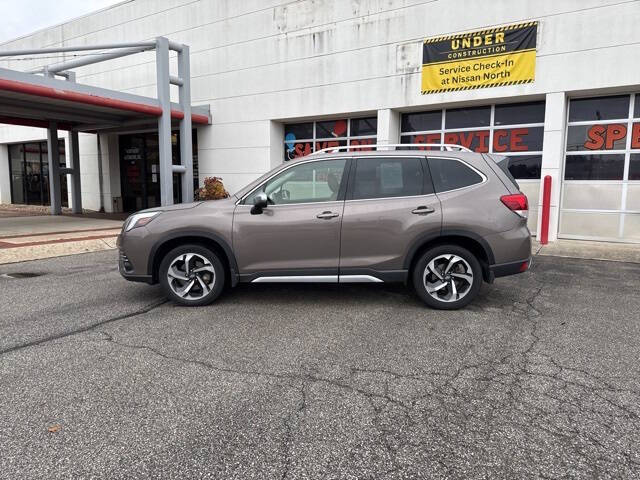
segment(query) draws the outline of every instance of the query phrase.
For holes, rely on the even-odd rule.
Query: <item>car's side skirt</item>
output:
[[[316,274],[316,272],[310,272],[306,275],[299,271],[288,274],[281,272],[262,272],[244,276],[241,275],[241,281],[253,283],[371,283],[402,282],[406,281],[408,272],[404,270],[400,271],[378,271],[367,269],[356,269],[352,270],[348,270],[343,274]]]

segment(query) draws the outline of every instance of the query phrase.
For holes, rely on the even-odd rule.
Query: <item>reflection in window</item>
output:
[[[372,145],[376,143],[377,125],[377,117],[367,117],[354,119],[342,119],[285,125],[285,136],[284,140],[285,148],[284,160],[286,161],[305,156],[322,149],[351,145]],[[376,147],[364,147],[360,150],[372,150]]]
[[[640,180],[640,154],[636,153],[630,155],[629,174],[628,180]]]
[[[445,117],[445,129],[455,128],[457,129],[474,127],[489,126],[490,124],[491,106],[485,107],[462,108],[446,110]]]
[[[582,125],[569,126],[567,132],[567,151],[602,150],[624,150],[626,146],[626,140],[627,128],[626,124],[618,123],[610,124]]]
[[[490,135],[489,130],[481,130],[477,131],[447,132],[444,133],[444,142],[442,143],[448,144],[461,145],[473,151],[481,153],[485,153],[489,152],[489,137]]]
[[[436,192],[438,193],[470,186],[482,182],[482,177],[463,162],[455,160],[438,158],[429,158],[428,161]]]
[[[611,96],[591,98],[573,99],[570,100],[569,115],[569,122],[580,121],[598,120],[621,119],[627,119],[629,111],[629,103],[630,99],[629,95],[620,95],[618,96]]]
[[[316,122],[316,138],[334,138],[347,137],[347,119],[338,119],[340,120],[335,120],[320,122]]]
[[[11,179],[12,204],[50,205],[48,151],[46,141],[13,145],[9,147]],[[68,206],[67,185],[66,175],[60,175],[60,190],[62,206]],[[66,165],[64,140],[60,138],[58,146],[60,167],[64,169]]]
[[[545,101],[466,108],[450,109],[444,110],[445,130],[441,127],[443,111],[434,111],[403,114],[401,124],[401,143],[443,143],[460,145],[480,153],[504,153],[519,152],[542,153],[543,148]],[[494,123],[491,124],[491,108],[494,108]],[[489,141],[493,134],[493,142]],[[439,149],[429,147],[423,149]],[[518,126],[526,124],[531,126]]]
[[[593,154],[591,155],[567,155],[565,165],[565,180],[622,180],[624,172],[624,154]]]
[[[266,192],[270,204],[276,205],[331,201],[337,200],[345,166],[347,160],[341,159],[304,163],[287,169],[267,182],[260,188],[253,192],[246,198],[244,203],[248,205],[253,204],[255,195],[261,192]]]
[[[350,136],[356,136],[377,135],[377,117],[369,117],[371,118],[352,119],[351,121]]]
[[[508,157],[508,168],[510,172],[515,179],[540,179],[541,175],[541,169],[542,155],[521,155],[519,156],[512,156]]]
[[[545,115],[545,101],[534,102],[511,104],[495,105],[494,125],[511,125],[535,123],[543,123]]]
[[[543,145],[543,127],[522,127],[518,128],[512,128],[498,129],[494,130],[493,145],[493,152],[523,152],[542,151]]]
[[[292,124],[285,125],[285,138],[289,135],[293,135],[297,139],[313,139],[313,124],[311,121],[310,123]]]
[[[437,133],[427,133],[412,135],[405,135],[401,137],[401,143],[406,144],[438,144],[442,143],[441,138],[441,133],[439,132]],[[410,149],[425,150],[440,150],[440,147],[426,147],[410,147]]]
[[[415,132],[433,130],[440,130],[442,125],[442,111],[440,110],[435,111],[412,113],[407,113],[402,115],[401,126],[401,132]]]
[[[360,199],[423,195],[424,175],[420,159],[416,158],[368,158],[358,160],[356,168],[353,199]],[[425,193],[433,193],[429,191]]]

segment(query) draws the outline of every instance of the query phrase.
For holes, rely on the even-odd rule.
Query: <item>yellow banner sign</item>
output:
[[[422,93],[425,94],[527,83],[534,82],[535,76],[537,22],[530,22],[455,35],[425,39],[423,46]]]

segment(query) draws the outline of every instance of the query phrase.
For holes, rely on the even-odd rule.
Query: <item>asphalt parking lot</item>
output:
[[[0,273],[42,273],[34,278],[0,278],[0,478],[497,478],[630,478],[640,476],[640,264],[536,257],[532,271],[485,286],[480,298],[464,311],[442,312],[427,309],[402,286],[242,285],[208,308],[182,308],[163,301],[159,288],[125,282],[116,272],[114,251],[0,266]]]

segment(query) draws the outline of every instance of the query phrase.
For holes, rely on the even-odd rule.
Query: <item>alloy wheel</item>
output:
[[[468,262],[463,258],[454,254],[442,254],[432,259],[427,265],[423,274],[423,283],[428,294],[435,299],[442,302],[454,302],[460,300],[468,294],[473,284],[473,272]]]
[[[197,300],[201,299],[210,293],[215,284],[216,278],[215,271],[212,263],[203,256],[196,253],[185,253],[179,255],[171,262],[167,271],[167,275],[168,285],[175,294],[186,300]]]

